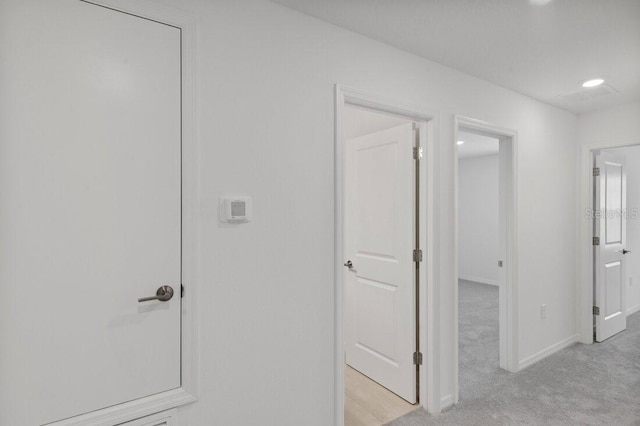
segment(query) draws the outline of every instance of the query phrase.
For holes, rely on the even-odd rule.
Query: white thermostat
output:
[[[247,222],[251,220],[252,216],[252,203],[250,197],[238,196],[240,197],[222,197],[220,205],[220,220],[224,222]]]

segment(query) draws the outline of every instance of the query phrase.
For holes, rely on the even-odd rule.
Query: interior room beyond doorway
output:
[[[497,138],[460,131],[457,139],[458,159],[458,226],[459,366],[459,391],[461,400],[472,400],[482,397],[488,385],[499,373],[499,291],[500,285],[498,260],[499,256],[499,142]]]

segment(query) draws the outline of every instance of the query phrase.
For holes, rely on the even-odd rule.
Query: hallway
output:
[[[556,353],[517,374],[513,374],[500,370],[489,380],[483,394],[460,402],[457,406],[436,417],[429,416],[423,409],[417,410],[388,424],[395,426],[497,424],[503,425],[516,423],[562,425],[580,424],[589,425],[613,424],[620,425],[638,425],[640,417],[640,366],[638,355],[640,351],[640,312],[628,317],[628,329],[600,344],[586,345],[578,344]]]

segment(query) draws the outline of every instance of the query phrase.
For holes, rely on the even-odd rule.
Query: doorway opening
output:
[[[515,217],[516,199],[515,148],[516,132],[479,121],[456,116],[455,134],[456,206],[456,276],[455,285],[457,305],[457,384],[455,403],[461,398],[468,401],[485,394],[489,385],[495,381],[500,369],[514,372],[519,370],[517,354],[516,295]]]
[[[345,138],[344,187],[344,201],[345,221],[343,246],[346,257],[344,279],[345,314],[344,318],[345,374],[345,425],[385,423],[415,408],[417,401],[417,369],[411,361],[417,346],[416,307],[416,269],[409,254],[417,244],[416,231],[415,198],[413,164],[415,160],[412,152],[417,140],[414,122],[403,117],[385,114],[355,106],[346,106],[343,117],[343,133]]]
[[[460,393],[463,400],[474,399],[484,393],[482,383],[499,369],[499,264],[499,184],[499,142],[497,138],[460,131],[458,135],[458,275],[459,333],[459,365],[461,389]]]
[[[427,168],[425,162],[431,128],[428,124],[432,117],[368,95],[338,86],[336,116],[336,362],[336,424],[383,424],[429,403],[428,398],[420,398],[427,386],[426,375],[429,347],[420,330],[424,330],[426,315],[427,270],[430,260],[426,235],[429,227],[426,194]]]
[[[585,212],[593,227],[593,294],[593,339],[597,342],[602,342],[627,329],[628,324],[638,324],[638,315],[630,316],[640,310],[640,288],[634,281],[640,275],[640,263],[633,260],[640,247],[640,223],[639,219],[640,191],[640,145],[595,150],[591,152],[593,172],[592,208]]]

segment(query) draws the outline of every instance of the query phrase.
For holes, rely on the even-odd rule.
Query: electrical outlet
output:
[[[542,304],[540,308],[540,315],[541,319],[546,319],[547,310],[547,306],[546,304]]]

